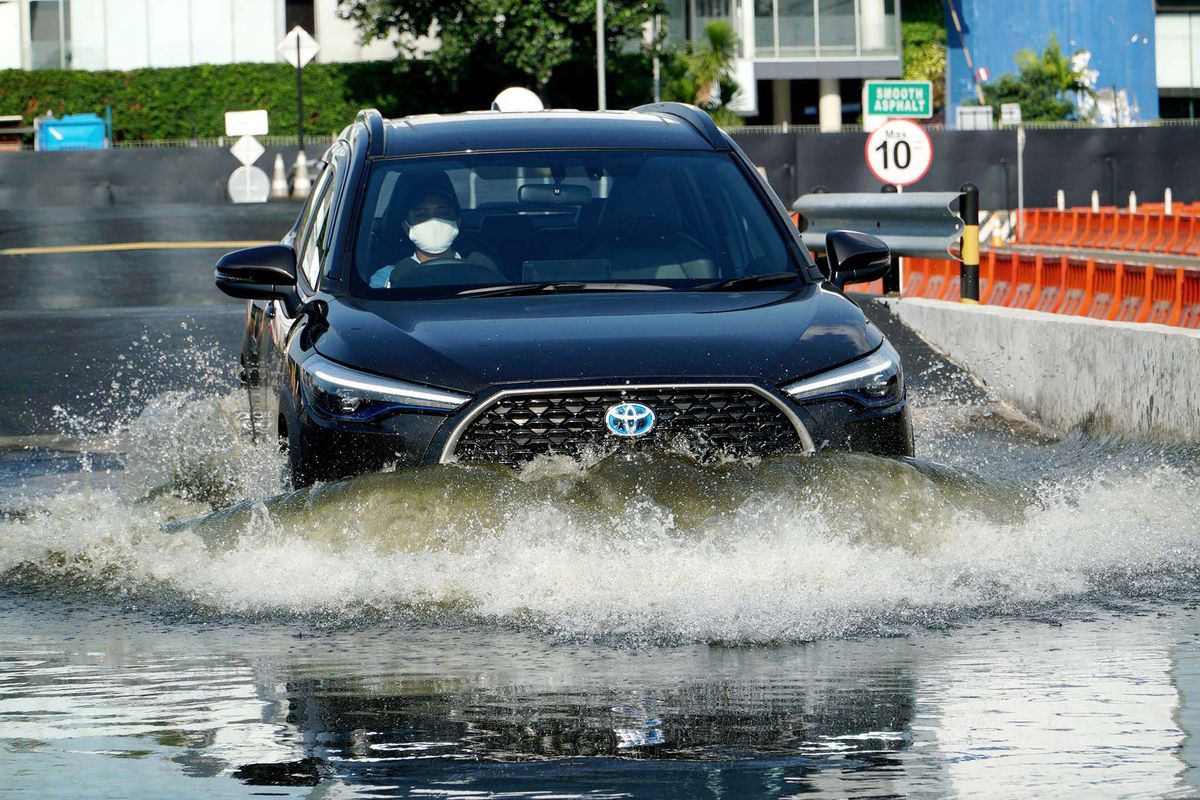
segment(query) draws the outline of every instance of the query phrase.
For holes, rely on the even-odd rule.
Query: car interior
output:
[[[431,191],[452,194],[461,210],[454,250],[457,258],[432,261],[428,270],[406,270],[399,284],[393,279],[389,291],[415,287],[485,285],[498,282],[651,282],[677,286],[786,268],[787,252],[757,199],[733,164],[716,154],[558,154],[524,154],[481,154],[474,160],[420,159],[410,165],[399,159],[372,176],[356,250],[356,272],[364,282],[378,269],[410,259],[415,249],[405,233],[405,215],[412,204]]]

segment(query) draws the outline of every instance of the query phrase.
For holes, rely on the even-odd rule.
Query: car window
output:
[[[311,194],[313,201],[310,205],[312,213],[308,215],[307,226],[303,231],[302,245],[298,257],[298,265],[300,274],[309,288],[315,290],[318,284],[321,263],[324,261],[326,236],[330,217],[329,211],[334,193],[331,189],[333,182],[332,176],[335,170],[331,167],[324,170],[317,184]]]
[[[314,210],[320,197],[320,190],[325,182],[325,166],[322,162],[320,166],[321,171],[315,177],[312,190],[311,190],[301,211],[296,229],[296,236],[293,244],[298,250],[302,244],[310,224]]]
[[[413,157],[376,162],[372,167],[355,239],[351,292],[371,298],[447,295],[469,288],[523,282],[647,282],[676,289],[747,275],[797,271],[802,258],[729,153],[680,151],[541,151],[533,152],[465,154],[452,157]]]

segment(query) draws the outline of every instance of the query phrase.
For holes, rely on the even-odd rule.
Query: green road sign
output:
[[[932,83],[928,81],[884,81],[867,81],[865,85],[866,104],[865,113],[869,115],[896,118],[912,118],[927,119],[932,116]]]

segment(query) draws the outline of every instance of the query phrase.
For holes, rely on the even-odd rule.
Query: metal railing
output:
[[[174,139],[119,141],[109,143],[110,149],[181,149],[198,148],[225,149],[230,148],[237,137],[217,136],[219,137],[195,137]],[[267,135],[254,137],[266,148],[276,148],[291,149],[298,147],[298,137],[294,135]],[[319,142],[319,147],[306,148],[307,152],[319,154],[326,145],[323,137],[306,136],[306,142],[315,144]],[[33,142],[23,142],[18,149],[22,151],[34,151]]]

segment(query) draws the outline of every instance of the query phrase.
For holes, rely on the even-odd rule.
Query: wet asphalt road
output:
[[[138,402],[133,396],[128,403],[114,402],[111,385],[123,376],[124,359],[132,347],[153,345],[157,357],[138,396],[195,385],[193,352],[236,353],[244,304],[221,295],[212,284],[212,267],[222,248],[58,253],[0,254],[0,350],[4,355],[4,380],[0,382],[0,437],[9,438],[61,432],[61,415],[52,411],[54,406],[101,426]],[[298,214],[299,203],[279,202],[260,206],[188,205],[0,210],[0,253],[14,249],[139,242],[185,242],[278,240]],[[233,360],[226,380],[233,383]],[[97,395],[107,398],[104,404],[95,403]]]

